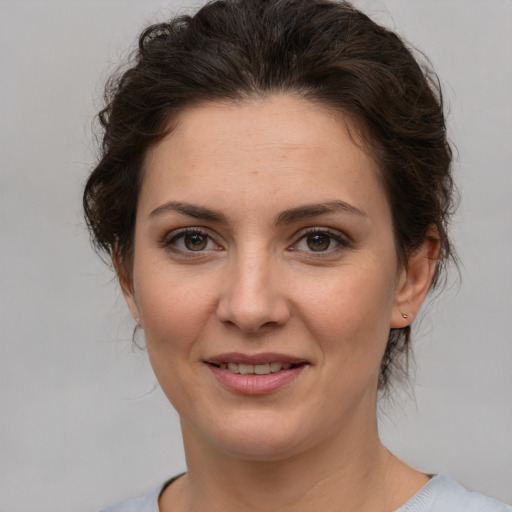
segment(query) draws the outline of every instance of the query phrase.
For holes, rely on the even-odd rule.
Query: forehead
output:
[[[354,126],[347,116],[334,109],[318,102],[283,93],[264,97],[252,97],[238,101],[225,100],[200,103],[184,110],[172,119],[169,137],[149,150],[145,163],[150,163],[151,157],[161,152],[165,145],[171,150],[170,138],[174,139],[175,145],[180,145],[184,151],[201,140],[201,144],[194,148],[195,157],[213,150],[224,151],[234,148],[234,144],[242,144],[249,148],[261,147],[267,150],[274,151],[280,148],[284,151],[305,148],[316,148],[322,151],[352,149],[347,146],[356,146],[363,153],[370,154]]]
[[[186,199],[202,202],[222,198],[226,206],[237,197],[243,196],[246,203],[260,203],[263,197],[273,196],[284,208],[295,206],[294,202],[313,202],[338,199],[367,203],[378,200],[376,206],[388,208],[379,182],[377,166],[362,144],[354,136],[355,131],[348,120],[316,103],[288,95],[277,95],[267,98],[250,99],[239,103],[229,102],[208,102],[182,112],[175,121],[170,134],[147,152],[144,169],[145,173],[140,201],[142,209],[165,201]]]

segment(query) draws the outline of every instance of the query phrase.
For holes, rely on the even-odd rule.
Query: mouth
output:
[[[267,375],[271,373],[276,373],[285,370],[289,370],[306,364],[305,362],[297,364],[293,364],[288,362],[274,362],[263,364],[250,364],[231,362],[222,362],[218,364],[208,363],[222,370],[227,370],[234,374],[251,375]]]
[[[249,355],[237,353],[231,353],[216,356],[204,361],[209,367],[218,380],[226,387],[232,391],[244,394],[255,395],[273,392],[295,380],[310,363],[303,359],[282,354],[267,354]]]

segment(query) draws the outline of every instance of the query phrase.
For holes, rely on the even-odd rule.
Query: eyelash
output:
[[[307,229],[295,235],[296,240],[287,250],[291,252],[295,251],[304,253],[316,257],[326,257],[350,247],[350,242],[338,232],[329,229],[316,227]],[[188,257],[196,257],[207,252],[203,249],[195,250],[180,248],[176,246],[177,241],[188,235],[199,235],[206,238],[206,244],[212,242],[217,246],[217,250],[222,250],[221,246],[217,242],[207,231],[197,228],[185,228],[176,232],[174,231],[168,234],[161,240],[160,245],[164,248],[176,253],[182,254]],[[305,240],[312,235],[323,235],[329,237],[329,246],[324,250],[315,251],[313,250],[303,250],[295,248],[299,243]],[[332,248],[330,246],[333,239],[338,245]]]
[[[219,248],[220,246],[210,234],[204,230],[197,228],[187,228],[179,230],[178,233],[174,231],[166,235],[163,239],[160,244],[164,248],[173,252],[185,255],[189,257],[193,257],[205,252],[204,250],[197,250],[197,251],[178,248],[176,245],[177,241],[188,235],[199,235],[205,237],[207,244],[212,242]]]

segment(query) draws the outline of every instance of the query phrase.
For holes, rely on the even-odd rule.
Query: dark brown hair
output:
[[[452,207],[453,185],[450,173],[451,151],[447,141],[441,91],[436,76],[426,64],[420,66],[402,40],[394,33],[378,25],[348,3],[325,0],[218,0],[205,5],[193,16],[180,16],[168,22],[151,26],[143,31],[129,67],[112,78],[106,86],[106,106],[99,114],[103,135],[100,161],[87,180],[83,200],[86,220],[95,246],[115,258],[127,276],[131,276],[134,229],[138,196],[143,176],[142,162],[147,149],[168,133],[171,120],[185,108],[198,103],[216,100],[240,101],[246,98],[284,92],[320,103],[348,118],[379,165],[382,180],[391,208],[397,250],[401,264],[406,265],[408,255],[422,244],[431,225],[437,228],[441,249],[433,284],[437,282],[444,264],[453,254],[447,234],[447,227]],[[379,377],[379,389],[386,389],[393,366],[399,369],[410,343],[410,327],[391,330]]]

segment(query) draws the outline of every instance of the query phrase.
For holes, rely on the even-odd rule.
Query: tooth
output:
[[[229,370],[230,371],[234,373],[240,373],[239,369],[239,365],[237,363],[233,363],[229,362],[227,366]]]
[[[270,363],[270,371],[274,373],[280,371],[282,367],[282,363],[278,362],[274,362]]]
[[[250,374],[254,373],[254,365],[240,363],[238,366],[239,366],[239,373],[242,374]]]
[[[268,364],[257,364],[259,365],[254,365],[254,373],[260,375],[262,375],[269,374],[271,370],[270,369],[270,365]]]
[[[287,370],[291,368],[291,363],[282,363],[282,368],[283,370]]]
[[[227,364],[225,363],[220,363],[219,368],[221,369],[225,369],[223,370],[227,369]]]

